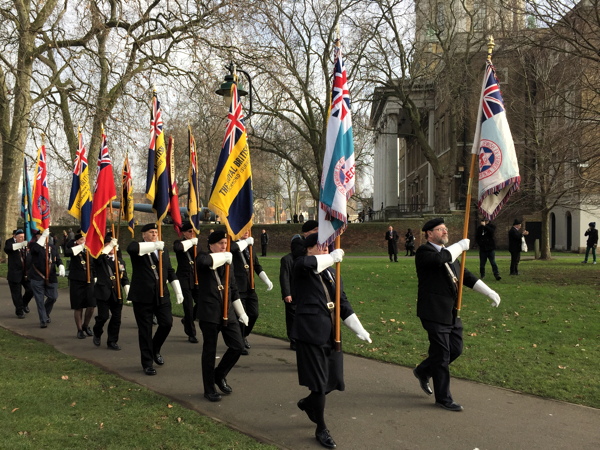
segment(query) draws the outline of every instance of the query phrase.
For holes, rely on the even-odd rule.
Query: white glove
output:
[[[359,339],[372,343],[372,340],[370,339],[370,335],[364,328],[355,313],[354,313],[348,317],[343,321],[345,325],[353,331]]]
[[[230,252],[220,252],[218,253],[212,253],[210,254],[212,258],[213,262],[211,269],[215,270],[217,268],[225,264],[231,264],[232,262],[232,253]]]
[[[233,302],[233,307],[237,316],[238,316],[238,320],[247,326],[249,322],[248,317],[245,311],[242,303],[240,299],[238,299]]]
[[[164,249],[164,242],[162,241],[156,241],[155,243],[154,241],[155,249],[161,251]]]
[[[317,273],[320,273],[327,268],[331,266],[335,263],[333,256],[330,254],[326,254],[324,255],[314,255],[314,256],[317,260]]]
[[[254,241],[253,237],[249,237],[245,239],[245,240],[248,246],[249,245],[254,245]]]
[[[452,262],[456,260],[461,254],[463,251],[467,251],[469,249],[470,245],[470,240],[468,239],[463,239],[445,249],[451,253],[452,257]]]
[[[473,290],[486,296],[492,300],[492,307],[498,307],[501,301],[500,297],[497,292],[488,287],[482,280],[478,280],[473,287]]]
[[[248,246],[248,243],[246,239],[242,240],[236,241],[236,245],[237,244],[239,248],[239,252],[243,252]]]
[[[331,252],[330,253],[334,260],[334,263],[342,262],[345,252],[341,249],[336,249]]]
[[[273,286],[273,284],[270,280],[267,275],[263,270],[261,273],[260,271],[259,277],[267,286],[267,291],[268,291],[272,290]]]
[[[184,298],[179,280],[174,280],[170,283],[176,295],[176,298],[177,304],[182,304],[184,300]]]
[[[186,252],[193,246],[196,245],[195,243],[194,245],[193,239],[190,239],[181,241],[183,247],[183,251]],[[197,244],[197,239],[198,238],[194,238],[196,241]]]
[[[59,265],[59,276],[61,277],[65,277],[65,270],[64,265],[60,264],[62,265]]]
[[[22,241],[24,242],[17,243],[13,243],[12,246],[13,251],[16,251],[21,249],[27,246],[27,241]]]
[[[123,287],[123,291],[125,295],[124,297],[127,298],[129,293],[130,287],[130,285],[124,285]]]
[[[198,238],[196,237],[192,238],[190,240],[194,246],[198,245]]]
[[[48,237],[50,233],[49,228],[47,228],[42,232],[42,236],[44,237]]]
[[[85,246],[84,244],[81,244],[73,246],[71,250],[72,250],[73,254],[74,255],[76,256],[77,255],[83,251]]]
[[[112,238],[110,242],[107,244],[105,246],[102,250],[102,253],[105,254],[109,254],[112,249],[115,248],[115,250],[118,246],[118,240],[114,238]]]
[[[37,242],[37,244],[41,246],[41,247],[45,247],[45,246],[48,236],[43,234],[39,236]],[[45,229],[44,233],[46,231]]]
[[[139,245],[139,255],[141,256],[152,253],[156,250],[156,247],[154,242],[140,242]]]
[[[95,278],[93,280],[95,285],[97,282],[97,277],[93,277]]]

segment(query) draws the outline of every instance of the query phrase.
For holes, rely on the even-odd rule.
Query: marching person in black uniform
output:
[[[66,243],[65,250],[65,256],[70,257],[69,274],[70,302],[71,308],[74,312],[74,318],[77,329],[77,338],[83,339],[94,334],[89,326],[89,324],[93,316],[96,305],[96,301],[94,293],[94,280],[95,276],[92,265],[92,262],[85,247],[85,237],[80,233],[74,235],[74,239]]]
[[[392,226],[390,225],[385,235],[385,239],[387,242],[388,252],[389,258],[391,262],[398,262],[397,256],[398,250],[398,242],[399,238],[398,233],[394,230]]]
[[[301,230],[302,234],[297,234],[292,237],[291,244],[291,252],[294,260],[299,257],[305,255],[305,249],[304,242],[307,237],[312,234],[318,233],[318,221],[312,219],[307,221],[302,225]]]
[[[5,243],[4,251],[8,256],[8,269],[7,278],[16,315],[20,319],[24,319],[26,314],[30,311],[28,305],[33,296],[28,277],[28,253],[27,242],[24,238],[24,232],[21,228],[13,231],[13,237],[8,239]],[[24,288],[24,295],[22,290]]]
[[[183,305],[184,316],[181,320],[184,327],[184,332],[188,337],[188,341],[192,343],[197,343],[199,342],[196,336],[195,317],[195,313],[199,299],[200,291],[195,269],[195,250],[197,249],[198,239],[191,222],[183,222],[181,229],[184,239],[174,241],[173,247],[177,260],[177,268],[176,273],[181,285],[184,298]]]
[[[297,306],[293,332],[296,342],[296,353],[299,384],[308,387],[311,394],[297,402],[298,408],[305,411],[310,420],[317,425],[315,435],[321,445],[328,448],[336,447],[324,421],[324,412],[327,394],[334,390],[344,391],[343,366],[343,353],[335,350],[333,330],[333,312],[335,296],[335,272],[329,267],[337,262],[341,262],[344,254],[343,250],[337,249],[328,254],[328,249],[320,250],[317,244],[318,234],[312,234],[305,239],[306,256],[297,258],[294,263],[294,280]],[[363,327],[353,310],[341,286],[340,317],[347,326],[361,339],[371,343],[370,335]]]
[[[508,233],[508,245],[511,256],[510,271],[509,275],[515,276],[519,275],[518,267],[520,260],[520,256],[522,249],[522,238],[530,233],[525,230],[521,231],[522,225],[522,221],[518,219],[514,219],[513,224]]]
[[[132,301],[134,313],[137,325],[142,367],[146,375],[156,375],[156,370],[153,366],[153,362],[162,366],[165,362],[160,352],[161,348],[169,334],[172,327],[172,312],[169,292],[167,282],[171,284],[175,293],[178,305],[183,302],[183,296],[180,284],[174,270],[171,265],[168,251],[164,247],[164,242],[158,240],[158,229],[154,222],[141,227],[143,242],[132,241],[128,246],[127,251],[131,258],[132,274],[128,299]],[[162,261],[162,281],[163,297],[160,296],[159,271],[160,271],[158,250],[163,250]],[[155,315],[158,326],[153,337],[152,333],[153,317]]]
[[[31,258],[31,263],[29,273],[30,284],[36,302],[41,328],[46,328],[48,323],[51,321],[50,314],[57,299],[58,295],[58,291],[57,268],[58,270],[58,276],[65,277],[65,269],[54,245],[47,242],[50,230],[47,227],[40,236],[34,237],[29,246]]]
[[[105,242],[109,242],[103,249],[101,254],[94,261],[94,267],[97,278],[94,291],[97,303],[98,314],[95,319],[95,324],[93,328],[93,344],[100,347],[104,324],[110,319],[107,328],[107,348],[113,350],[122,350],[118,343],[123,304],[123,299],[126,299],[129,291],[129,281],[124,260],[119,256],[118,241],[112,237],[110,231],[105,238]],[[117,290],[117,283],[120,283],[120,299]]]
[[[421,389],[428,395],[435,393],[436,405],[448,411],[462,411],[463,407],[454,401],[450,392],[450,377],[449,366],[462,352],[463,345],[462,336],[463,329],[461,319],[457,317],[456,302],[458,293],[457,286],[457,275],[460,271],[460,264],[457,258],[469,248],[470,239],[464,239],[446,248],[448,241],[448,230],[444,224],[443,218],[437,218],[426,222],[422,229],[426,236],[427,242],[418,248],[415,258],[418,281],[417,315],[420,319],[423,327],[427,331],[430,344],[428,358],[421,362],[413,371],[420,384]],[[464,275],[464,285],[490,298],[493,306],[497,307],[500,303],[500,296],[465,268]],[[433,378],[434,390],[432,392],[429,382],[429,378]]]
[[[251,332],[259,316],[259,309],[258,298],[255,288],[251,287],[250,282],[250,253],[248,247],[254,244],[254,239],[250,236],[250,232],[246,230],[241,239],[231,244],[231,252],[233,256],[233,266],[239,295],[248,318],[248,324],[244,324],[240,323],[240,326],[245,347],[242,354],[247,356],[249,347],[251,347],[247,339]],[[273,284],[270,280],[260,264],[254,251],[252,257],[253,267],[254,271],[267,286],[267,292],[273,288]]]
[[[213,231],[208,238],[208,245],[210,253],[200,252],[197,257],[196,264],[200,289],[200,300],[198,304],[198,313],[199,325],[203,335],[202,362],[202,374],[205,398],[212,402],[221,401],[221,395],[215,390],[215,383],[222,393],[227,395],[232,393],[232,388],[228,384],[226,378],[229,373],[241,356],[244,346],[240,328],[237,324],[238,320],[248,326],[248,319],[239,296],[234,274],[230,272],[228,290],[228,298],[224,299],[223,283],[225,279],[225,264],[232,264],[232,253],[226,251],[227,239],[224,231]],[[228,348],[215,369],[215,365],[218,337],[220,332]],[[227,326],[223,325],[223,301],[228,301],[228,309]]]
[[[497,264],[495,260],[495,251],[496,247],[494,234],[495,232],[496,226],[484,217],[481,221],[479,226],[476,231],[476,242],[479,247],[480,267],[480,278],[484,280],[485,274],[485,267],[488,259],[491,265],[494,276],[498,282],[501,278]]]

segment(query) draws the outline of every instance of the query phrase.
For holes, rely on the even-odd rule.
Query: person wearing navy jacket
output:
[[[299,385],[308,387],[310,394],[297,402],[298,408],[305,411],[310,420],[317,424],[315,436],[320,444],[328,449],[337,447],[325,424],[324,413],[327,394],[334,390],[344,391],[345,387],[343,375],[343,352],[335,350],[333,318],[335,295],[335,273],[330,267],[343,259],[344,253],[343,249],[335,249],[330,254],[327,248],[321,249],[317,244],[318,234],[310,234],[304,241],[305,256],[298,257],[294,262],[293,273],[295,292],[296,312],[292,335],[295,340]],[[360,339],[371,343],[370,335],[362,326],[343,290],[342,284],[340,302],[340,318]]]

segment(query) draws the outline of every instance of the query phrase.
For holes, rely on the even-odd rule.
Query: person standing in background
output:
[[[390,225],[385,235],[385,240],[387,241],[388,253],[390,261],[398,262],[397,254],[398,252],[398,245],[397,245],[399,238],[398,233],[394,230],[392,226]]]
[[[267,233],[265,229],[262,229],[261,236],[261,256],[263,257],[267,256],[267,249],[269,238]]]
[[[411,230],[410,227],[405,235],[405,243],[406,255],[404,256],[414,256],[415,254],[414,250],[415,246],[415,238]]]
[[[585,259],[581,263],[587,263],[590,250],[593,258],[593,264],[596,264],[596,249],[598,241],[598,231],[596,228],[596,222],[590,222],[589,227],[585,232],[584,236],[588,236],[586,247]]]
[[[491,265],[494,276],[498,281],[501,280],[498,267],[495,260],[495,250],[496,246],[495,241],[494,234],[496,226],[487,219],[482,219],[479,226],[476,231],[476,241],[479,248],[480,266],[480,278],[484,280],[485,274],[485,267],[488,259]]]
[[[521,231],[522,225],[520,219],[514,219],[513,225],[508,233],[509,251],[511,255],[510,274],[515,276],[519,275],[518,268],[520,260],[520,256],[522,249],[522,237],[529,234],[526,230]]]

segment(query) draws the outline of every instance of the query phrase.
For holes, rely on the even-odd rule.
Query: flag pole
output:
[[[48,285],[49,283],[49,274],[50,268],[49,264],[50,256],[48,253],[49,247],[49,235],[45,242],[45,284]],[[45,133],[42,133],[41,136],[42,143],[42,147],[45,146]],[[46,159],[46,172],[47,170],[47,157]],[[39,162],[39,154],[38,156],[38,164]],[[49,223],[48,226],[49,228]]]
[[[159,262],[158,260],[159,268],[159,272],[158,270],[159,278],[159,295],[160,297],[164,297],[163,283],[163,272],[162,268],[163,268],[162,262],[163,258],[163,250],[158,250]],[[157,226],[158,230],[158,240],[162,242],[162,231],[161,224],[162,220],[158,220]]]
[[[468,239],[468,231],[469,225],[472,194],[472,186],[475,175],[475,165],[477,158],[477,153],[472,153],[466,197],[465,214],[463,229],[462,239]],[[461,266],[458,283],[458,292],[456,304],[457,316],[459,318],[462,306],[462,298],[463,290],[464,274],[466,263],[466,251],[463,251],[461,259]],[[490,36],[488,42],[487,60],[491,61],[492,54],[495,44],[492,36]]]
[[[223,321],[222,325],[227,327],[228,323],[228,306],[229,288],[230,268],[230,264],[225,264],[225,271],[223,289],[222,288],[223,296]],[[226,251],[229,252],[231,251],[231,236],[227,233],[227,244]]]
[[[253,245],[249,245],[248,247],[249,251],[249,279],[250,287],[251,289],[255,289],[254,267],[253,258]],[[251,228],[250,230],[250,237],[251,235]]]
[[[336,273],[335,290],[335,314],[334,318],[335,340],[335,351],[340,352],[341,350],[341,325],[340,310],[341,288],[341,263],[337,262],[335,266]],[[340,236],[338,235],[335,239],[335,249],[340,249]]]

